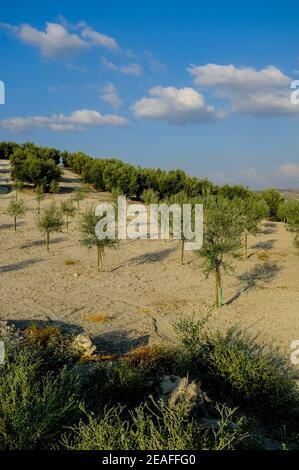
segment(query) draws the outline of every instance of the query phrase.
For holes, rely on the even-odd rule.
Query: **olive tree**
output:
[[[80,209],[80,203],[84,198],[84,193],[82,189],[79,189],[74,192],[72,197],[75,202],[77,203],[78,209],[79,211]]]
[[[242,223],[244,235],[244,252],[243,256],[245,260],[248,258],[248,234],[255,235],[259,232],[259,225],[262,219],[268,215],[269,209],[265,200],[261,199],[257,199],[253,197],[249,197],[245,199],[237,199],[233,202],[238,206],[240,212]]]
[[[68,230],[69,223],[69,219],[70,217],[74,217],[76,212],[76,208],[75,207],[72,199],[68,199],[61,202],[61,209],[62,213],[66,216],[66,227]]]
[[[7,208],[7,214],[14,218],[14,229],[16,232],[17,228],[17,218],[24,214],[26,209],[25,206],[24,201],[22,200],[11,200]]]
[[[81,215],[80,222],[80,229],[82,236],[81,243],[86,246],[90,248],[94,246],[96,247],[97,265],[97,270],[101,272],[103,269],[103,263],[104,251],[106,247],[115,247],[118,245],[118,241],[110,238],[100,239],[96,236],[96,232],[95,231],[97,223],[101,220],[101,217],[96,216],[95,212],[93,208],[87,208],[85,213]]]
[[[45,207],[42,213],[38,218],[37,224],[40,231],[46,234],[46,247],[48,251],[49,249],[50,233],[52,233],[61,231],[63,224],[63,218],[62,213],[59,207],[53,202],[49,206]]]
[[[207,196],[203,200],[204,211],[203,244],[202,248],[197,252],[204,260],[203,268],[207,278],[212,272],[215,276],[215,306],[221,307],[222,303],[222,272],[232,268],[231,264],[229,260],[229,255],[234,255],[241,245],[241,237],[243,230],[242,218],[237,204],[233,201],[220,197]]]
[[[35,197],[37,201],[38,205],[37,208],[37,213],[39,216],[40,212],[40,205],[41,201],[45,198],[45,194],[43,185],[38,185],[36,188],[35,193]]]

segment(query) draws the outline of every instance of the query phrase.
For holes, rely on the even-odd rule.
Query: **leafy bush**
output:
[[[251,412],[261,419],[289,418],[299,403],[299,396],[294,378],[293,372],[287,363],[281,358],[273,353],[263,351],[259,346],[243,334],[231,329],[226,333],[209,333],[202,335],[201,330],[201,325],[197,325],[190,320],[189,323],[179,325],[184,352],[182,358],[182,364],[184,368],[189,368],[191,377],[195,376],[200,379],[207,390],[217,401],[229,403],[234,406],[238,406]]]
[[[78,409],[78,394],[79,388],[76,378],[65,369],[55,374],[49,372],[41,374],[42,361],[38,353],[32,349],[11,350],[7,357],[6,363],[0,366],[1,370],[0,381],[0,449],[4,450],[19,449],[39,449],[46,448],[58,441],[64,426],[73,423]]]
[[[157,404],[153,402],[141,405],[128,413],[125,407],[117,406],[105,411],[99,421],[89,414],[87,423],[81,421],[79,425],[72,428],[72,434],[64,435],[61,444],[68,449],[77,450],[197,450],[203,449],[218,450],[237,449],[247,436],[244,427],[244,418],[239,418],[232,428],[232,418],[235,412],[226,407],[221,408],[222,415],[217,430],[207,430],[191,417],[184,406],[177,406],[171,409],[161,401]]]

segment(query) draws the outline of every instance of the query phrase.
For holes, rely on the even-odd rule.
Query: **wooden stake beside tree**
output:
[[[22,200],[11,200],[9,204],[7,210],[7,214],[14,218],[14,229],[16,232],[17,228],[17,218],[24,214],[26,209],[25,206],[24,201]]]
[[[40,231],[46,234],[46,247],[48,251],[49,249],[50,234],[56,232],[60,232],[62,228],[63,224],[63,219],[61,210],[57,207],[54,202],[45,208],[42,213],[38,220],[37,224]]]
[[[82,214],[80,221],[80,230],[82,234],[83,238],[81,239],[81,243],[86,246],[90,248],[94,246],[96,247],[97,263],[97,268],[99,272],[103,271],[103,265],[104,251],[106,247],[116,247],[119,241],[107,238],[102,240],[98,239],[95,232],[96,225],[100,218],[101,217],[96,216],[93,208],[88,208],[84,214]]]

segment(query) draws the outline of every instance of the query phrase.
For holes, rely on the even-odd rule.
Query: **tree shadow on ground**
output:
[[[261,241],[255,244],[250,247],[251,249],[255,249],[256,251],[261,250],[270,250],[273,248],[274,244],[277,240],[275,239],[270,239],[272,240],[262,241]]]
[[[52,320],[45,320],[29,319],[24,320],[9,320],[8,323],[14,325],[17,329],[24,330],[30,326],[35,325],[40,328],[53,327],[58,327],[63,333],[72,334],[76,335],[84,332],[84,329],[80,326],[76,324],[68,323],[62,321]]]
[[[43,240],[37,240],[28,242],[20,246],[21,249],[24,249],[34,247],[41,246],[46,244],[46,242],[43,238]],[[50,240],[49,245],[54,244],[62,242],[66,240],[66,237],[61,237],[57,238],[50,238]]]
[[[124,354],[133,349],[139,346],[144,346],[148,345],[150,335],[137,336],[130,336],[127,332],[118,330],[114,330],[112,331],[103,333],[93,338],[93,342],[97,347],[99,353]]]
[[[33,258],[35,259],[30,259],[7,265],[0,266],[0,273],[4,273],[21,270],[34,265],[41,262],[46,261],[42,258]]]
[[[163,260],[169,256],[172,253],[176,251],[176,248],[168,248],[159,251],[147,253],[130,259],[129,262],[139,265],[139,264],[152,263],[159,262]]]
[[[0,230],[8,229],[13,228],[14,224],[12,223],[8,223],[4,224],[1,224],[0,226]],[[24,222],[20,221],[21,222],[17,222],[17,227],[25,225],[24,224]]]
[[[276,263],[265,262],[267,263],[258,264],[250,270],[243,274],[237,277],[243,287],[230,299],[224,305],[230,305],[241,296],[244,292],[259,286],[261,284],[271,282],[276,276],[281,269],[281,267]]]

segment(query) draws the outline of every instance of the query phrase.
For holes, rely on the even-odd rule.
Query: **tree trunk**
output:
[[[221,275],[220,270],[218,267],[215,272],[215,305],[217,308],[221,308],[222,304],[222,297],[221,288],[222,290],[221,281]],[[221,296],[220,294],[221,292]]]
[[[183,238],[181,241],[181,264],[183,264],[184,260],[184,251],[185,241]]]
[[[245,231],[244,238],[244,259],[245,261],[248,257],[248,235],[247,231]]]
[[[17,218],[15,215],[14,220],[14,231],[18,230],[17,229]]]
[[[97,267],[99,272],[102,272],[103,270],[103,248],[101,246],[97,246]]]
[[[50,234],[48,231],[46,234],[46,248],[48,252],[49,250],[49,244]]]
[[[40,201],[38,201],[38,208],[37,213],[39,216],[40,212]]]
[[[69,226],[68,221],[69,223],[68,219],[68,214],[66,217],[66,227],[68,231],[68,224]]]

